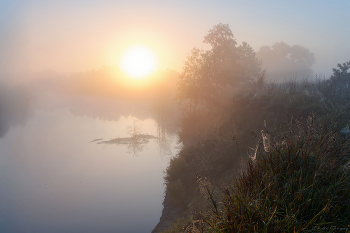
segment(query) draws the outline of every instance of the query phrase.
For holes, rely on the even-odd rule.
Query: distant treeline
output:
[[[24,126],[27,121],[31,115],[32,111],[31,106],[33,97],[30,89],[28,86],[20,85],[15,85],[11,86],[2,84],[0,87],[0,137],[2,137],[9,131],[11,127],[18,125]]]

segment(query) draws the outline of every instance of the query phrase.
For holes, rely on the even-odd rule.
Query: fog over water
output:
[[[113,99],[73,95],[61,95],[32,93],[32,99],[21,99],[18,91],[8,97],[19,96],[16,101],[11,101],[15,98],[2,98],[8,101],[7,105],[8,109],[16,109],[9,118],[16,119],[16,114],[23,113],[27,114],[27,118],[16,121],[2,121],[6,128],[0,139],[0,187],[2,191],[0,197],[0,232],[150,232],[158,222],[161,214],[164,192],[163,173],[172,154],[176,153],[176,137],[169,131],[164,135],[159,135],[160,124],[154,120],[154,115],[149,108],[120,102]],[[115,138],[129,137],[126,128],[133,125],[135,121],[139,124],[139,132],[160,137],[151,139],[136,151],[126,145],[100,144],[95,139],[109,140]],[[159,139],[168,139],[165,143]],[[138,218],[137,225],[133,220]]]
[[[157,0],[143,1],[138,0],[122,1],[78,1],[2,0],[0,4],[0,226],[0,232],[38,233],[59,232],[150,232],[159,221],[164,197],[164,171],[168,165],[171,157],[176,155],[182,145],[177,144],[180,118],[193,112],[204,113],[206,109],[205,101],[212,101],[214,107],[222,108],[231,101],[231,93],[239,82],[228,88],[224,87],[225,80],[216,87],[215,79],[200,79],[223,69],[222,75],[226,77],[226,67],[235,76],[242,78],[236,68],[256,79],[261,70],[266,69],[266,80],[280,83],[288,79],[300,80],[304,79],[329,78],[337,64],[350,60],[350,36],[349,17],[350,1],[343,0],[335,2],[314,0],[285,2],[274,0],[268,2],[256,1],[161,1]],[[215,24],[230,28],[229,39],[234,56],[229,57],[237,63],[235,67],[230,64],[221,67],[220,63],[205,63],[205,59],[216,57],[209,42],[203,43],[203,38]],[[122,69],[122,54],[136,46],[144,46],[156,59],[154,72],[144,78],[136,79]],[[148,62],[129,63],[129,69],[136,69]],[[221,93],[216,102],[211,94],[212,89]],[[190,73],[181,87],[178,77]],[[235,59],[238,51],[248,56],[239,60]],[[196,57],[193,51],[197,51],[198,64],[193,66]],[[252,60],[258,69],[249,69]]]

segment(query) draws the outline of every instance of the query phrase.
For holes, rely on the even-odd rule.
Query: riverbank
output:
[[[159,222],[152,231],[151,233],[160,233],[165,231],[171,227],[172,223],[176,221],[178,219],[181,212],[181,210],[180,208],[175,206],[176,205],[172,205],[168,195],[167,193],[164,198],[163,205],[162,215],[161,216]]]
[[[219,203],[222,198],[237,197],[233,192],[226,192],[225,187],[237,185],[241,182],[253,183],[240,191],[246,194],[248,203],[261,203],[261,199],[266,196],[260,194],[272,183],[277,189],[270,192],[274,199],[279,198],[278,193],[282,195],[290,193],[301,201],[298,205],[309,205],[308,199],[314,200],[318,203],[316,209],[291,208],[281,216],[275,213],[283,211],[281,205],[273,205],[271,198],[265,199],[271,201],[267,206],[259,205],[268,208],[272,208],[276,212],[270,212],[263,218],[257,218],[259,231],[265,229],[260,223],[278,221],[292,213],[293,217],[284,219],[292,226],[302,230],[309,229],[312,219],[319,228],[325,221],[317,215],[324,207],[330,214],[332,208],[337,208],[340,213],[347,217],[348,211],[337,207],[331,207],[337,199],[327,200],[328,192],[321,198],[306,198],[313,195],[311,190],[301,192],[294,183],[305,184],[305,191],[311,184],[318,183],[311,177],[318,177],[322,167],[332,167],[333,171],[344,167],[348,155],[341,153],[348,151],[345,141],[346,137],[342,133],[348,122],[350,110],[345,97],[349,95],[345,85],[338,83],[332,84],[332,80],[325,80],[317,83],[311,83],[307,82],[299,83],[292,82],[279,85],[273,84],[265,84],[261,86],[247,85],[234,95],[229,105],[219,111],[215,108],[210,109],[206,114],[182,119],[182,131],[178,134],[184,146],[178,155],[171,160],[165,176],[167,202],[164,202],[164,208],[163,215],[157,229],[161,226],[168,232],[193,232],[183,230],[188,224],[184,224],[175,230],[174,226],[183,218],[192,217],[196,222],[201,221],[207,229],[211,229],[224,221],[232,222],[233,215],[226,211],[226,215],[217,214],[208,220],[203,213],[209,212],[218,214]],[[259,174],[263,174],[270,178],[277,177],[285,177],[294,178],[285,182],[291,182],[290,191],[275,191],[284,186],[278,181],[266,180],[266,186],[253,185],[255,177],[249,178],[251,171],[255,171]],[[274,155],[281,153],[285,156],[289,155],[298,157],[301,152],[308,158],[290,171],[290,166],[283,167],[281,160]],[[269,172],[260,167],[255,168],[254,161],[259,161],[264,157],[269,158],[272,163],[279,161],[271,169],[280,167],[279,171]],[[316,164],[321,164],[312,176],[310,167],[302,167],[305,161],[315,166],[314,157],[322,159],[322,153],[327,155],[330,159],[325,163],[318,159]],[[336,142],[330,150],[326,148],[322,151],[312,144],[318,137],[320,146],[327,145],[329,140]],[[181,216],[172,211],[169,203],[178,208],[182,205],[187,211],[188,216]],[[221,211],[233,208],[237,212],[235,216],[240,216],[238,209],[249,207],[244,205],[228,205],[222,204]],[[338,173],[331,173],[324,179],[334,184]],[[200,185],[196,179],[198,175],[207,179],[207,183]],[[293,199],[282,198],[279,203],[294,203]],[[343,219],[327,216],[328,221],[339,222]],[[245,174],[243,178],[236,179],[236,174],[240,169],[240,174]],[[234,222],[236,227],[242,226],[248,222]],[[288,131],[291,143],[287,143],[285,137]],[[347,204],[347,192],[341,202]],[[252,211],[256,214],[264,210],[258,208]],[[301,215],[314,216],[310,219],[298,216]],[[256,195],[249,196],[249,190],[254,191]],[[213,193],[212,186],[220,187]],[[298,174],[298,179],[293,177],[293,173]],[[208,201],[203,200],[203,196],[212,200]],[[317,134],[309,134],[310,129]],[[309,225],[300,225],[300,221]],[[300,134],[302,128],[306,133]],[[287,147],[294,143],[295,147]],[[288,170],[288,175],[282,172]],[[202,213],[198,215],[194,217],[195,213]],[[165,227],[169,226],[174,230]]]

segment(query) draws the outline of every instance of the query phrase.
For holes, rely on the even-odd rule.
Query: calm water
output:
[[[115,120],[103,120],[98,117],[93,118],[82,114],[74,114],[66,107],[49,110],[37,110],[24,126],[15,126],[0,139],[0,232],[70,233],[87,232],[149,232],[155,227],[161,215],[164,192],[163,178],[164,172],[171,156],[161,154],[158,139],[151,139],[149,143],[144,145],[143,150],[134,154],[127,145],[116,145],[98,144],[90,141],[100,138],[109,140],[118,136],[127,137],[126,127],[133,124],[134,117],[117,116]],[[138,121],[143,133],[157,136],[156,122],[152,119],[146,117]],[[176,155],[176,138],[172,138],[168,144],[172,152]]]

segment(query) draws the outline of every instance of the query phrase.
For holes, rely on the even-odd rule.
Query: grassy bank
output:
[[[349,160],[347,135],[340,132],[349,124],[350,114],[348,100],[350,96],[349,81],[338,75],[328,80],[322,80],[297,82],[293,81],[280,84],[266,83],[262,80],[243,84],[234,90],[229,99],[225,99],[225,105],[210,107],[206,113],[184,118],[182,130],[179,134],[184,146],[179,154],[171,160],[165,175],[166,191],[171,202],[182,209],[179,218],[167,232],[304,232],[308,231],[333,232],[349,228],[350,180],[346,165]]]
[[[208,194],[212,207],[211,211],[206,211],[200,219],[206,232],[324,232],[345,232],[350,230],[350,185],[348,141],[334,132],[331,125],[320,125],[320,122],[314,123],[311,117],[306,124],[298,124],[290,126],[286,133],[278,136],[269,135],[269,138],[265,135],[262,144],[263,149],[257,151],[254,157],[247,164],[244,171],[232,184],[222,188],[210,189],[209,186],[204,186]]]

